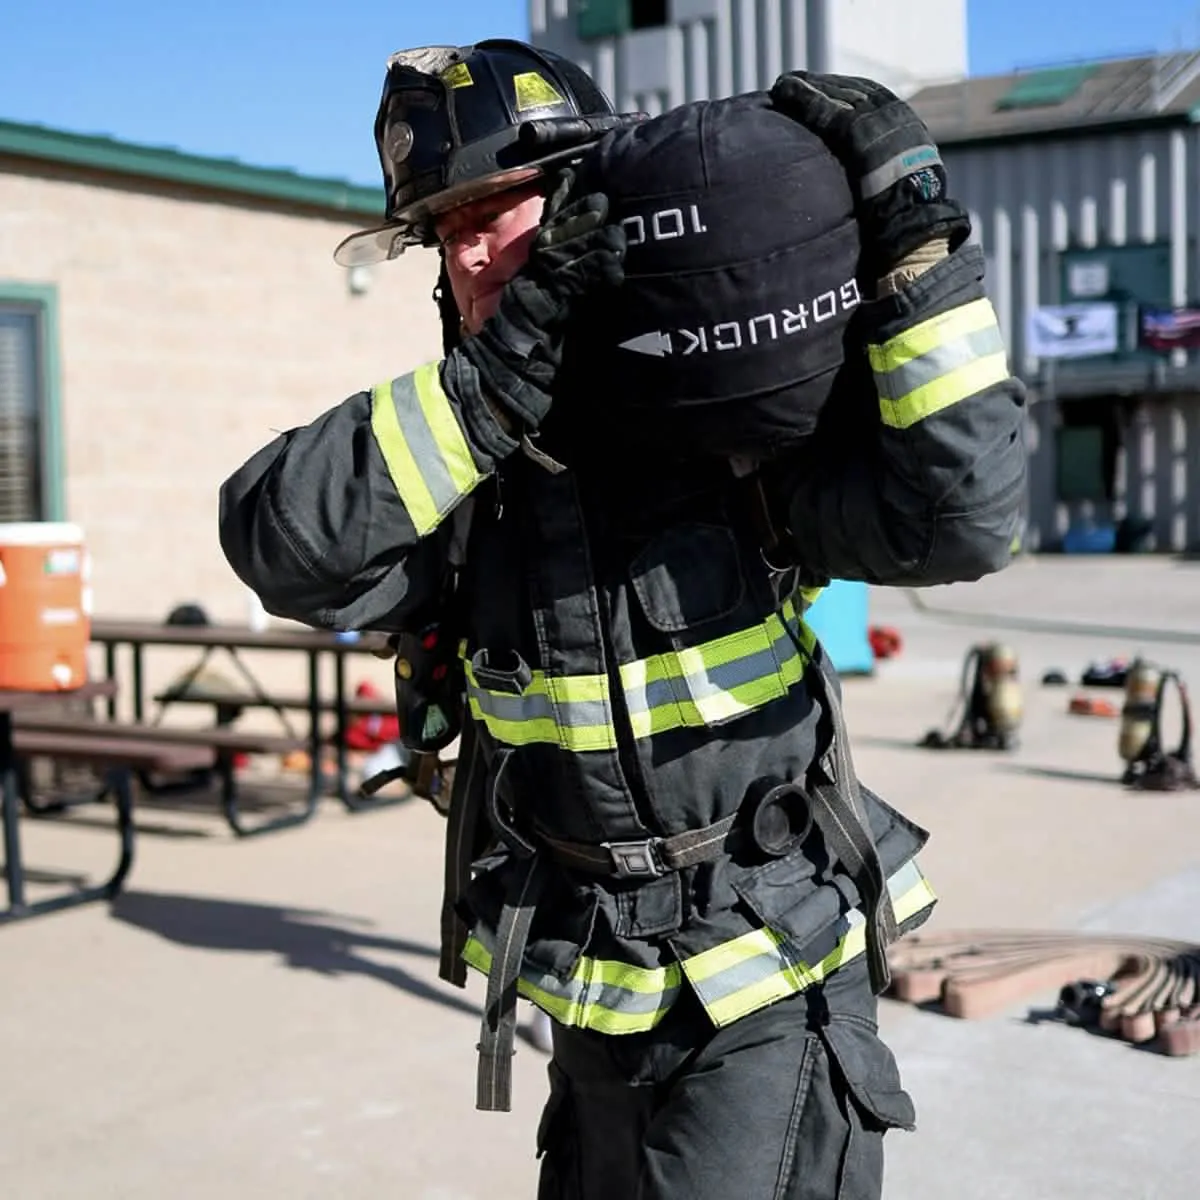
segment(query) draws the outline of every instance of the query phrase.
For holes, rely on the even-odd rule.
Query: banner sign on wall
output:
[[[1140,344],[1147,349],[1163,352],[1179,349],[1200,349],[1200,307],[1190,307],[1173,310],[1145,310],[1141,313]]]
[[[1026,353],[1040,358],[1077,358],[1115,354],[1119,348],[1119,307],[1112,303],[1082,303],[1068,305],[1036,308],[1028,314],[1026,333]]]

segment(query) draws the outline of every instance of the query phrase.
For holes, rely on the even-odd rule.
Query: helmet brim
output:
[[[394,219],[348,236],[335,248],[334,261],[344,267],[371,265],[399,257],[407,247],[431,244],[430,219],[465,204],[518,187],[544,175],[546,168],[581,152],[582,147],[569,153],[559,152],[515,168],[453,186],[415,203],[400,211]]]

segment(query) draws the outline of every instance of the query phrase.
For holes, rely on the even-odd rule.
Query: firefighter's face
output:
[[[544,197],[535,185],[526,185],[467,203],[442,215],[435,224],[435,231],[444,249],[446,266],[451,288],[467,333],[475,334],[496,310],[504,286],[525,263],[542,214]]]

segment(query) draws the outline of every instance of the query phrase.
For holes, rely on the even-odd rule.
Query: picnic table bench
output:
[[[0,925],[114,896],[119,891],[131,867],[134,854],[134,829],[132,817],[132,775],[139,770],[184,770],[204,762],[207,752],[129,738],[115,739],[102,732],[79,732],[79,719],[60,715],[69,706],[111,696],[114,686],[110,681],[100,681],[61,693],[40,693],[0,690],[0,815],[3,827],[4,861],[9,906],[0,912]],[[110,796],[115,803],[119,853],[116,867],[106,880],[32,902],[26,900],[26,883],[19,822],[20,790],[19,760],[38,756],[90,766],[103,776],[98,800]],[[14,728],[14,716],[53,723],[56,708],[59,719],[69,730]],[[29,808],[34,814],[54,811],[54,804]]]
[[[117,865],[107,880],[33,902],[25,900],[24,868],[15,827],[10,831],[6,820],[6,867],[9,889],[9,908],[0,914],[1,924],[116,896],[134,863],[135,833],[133,821],[132,774],[139,770],[181,770],[200,764],[205,757],[202,751],[181,752],[180,748],[97,735],[53,733],[18,729],[13,732],[12,748],[16,757],[43,756],[93,767],[102,774],[102,787],[94,799],[112,798],[115,806],[119,851]],[[51,806],[30,806],[30,812],[40,815],[55,809]]]
[[[304,800],[300,808],[248,825],[241,814],[234,756],[241,754],[284,754],[309,748],[307,738],[264,733],[226,726],[195,729],[31,714],[20,718],[16,736],[46,738],[50,744],[56,739],[102,740],[116,748],[123,746],[156,748],[161,757],[160,762],[139,764],[136,772],[145,784],[154,772],[194,774],[197,770],[215,770],[220,781],[222,814],[231,829],[242,838],[301,824],[315,813],[321,793],[319,773],[310,772]]]

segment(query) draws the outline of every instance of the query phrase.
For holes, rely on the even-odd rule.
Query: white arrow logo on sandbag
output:
[[[659,357],[671,354],[673,350],[670,332],[666,333],[659,331],[654,331],[637,336],[619,344],[619,348],[625,349],[641,354]]]

